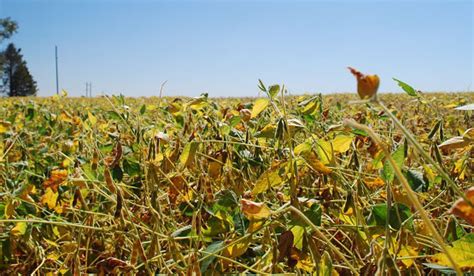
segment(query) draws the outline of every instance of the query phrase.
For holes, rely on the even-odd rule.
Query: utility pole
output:
[[[90,82],[86,82],[86,97],[92,97],[92,83]]]
[[[59,94],[59,87],[58,70],[58,53],[57,46],[55,46],[55,57],[56,73],[56,93]]]

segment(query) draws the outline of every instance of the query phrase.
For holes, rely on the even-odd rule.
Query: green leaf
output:
[[[429,184],[423,178],[423,173],[415,170],[410,170],[405,171],[405,176],[412,189],[413,190],[417,192],[426,192],[428,188]]]
[[[418,92],[412,87],[406,83],[399,80],[395,78],[393,78],[397,83],[408,95],[413,96],[418,96]]]
[[[269,104],[269,99],[263,98],[259,99],[257,99],[254,104],[253,107],[251,114],[251,118],[254,118],[258,116]]]
[[[368,224],[371,225],[381,226],[385,227],[388,223],[393,229],[399,230],[402,224],[403,223],[412,216],[412,214],[409,207],[405,206],[404,204],[396,203],[393,204],[390,210],[388,219],[387,216],[388,212],[387,211],[388,207],[386,203],[381,204],[373,205],[368,220]]]
[[[108,114],[111,119],[120,120],[121,120],[121,117],[117,112],[113,111],[109,111]]]
[[[259,88],[262,92],[266,92],[266,89],[264,83],[263,84],[262,80],[259,79],[258,82],[259,80]]]
[[[238,203],[237,195],[231,190],[226,189],[218,192],[216,196],[217,203],[222,206],[229,208],[233,208],[237,206],[238,206],[239,202]]]
[[[231,128],[235,127],[239,123],[241,122],[241,117],[239,116],[234,116],[230,118],[229,123],[229,124]]]
[[[146,105],[142,105],[140,109],[140,114],[143,115],[146,111]]]
[[[384,164],[384,165],[381,177],[387,182],[392,182],[394,179],[394,174],[395,176],[394,170],[392,166],[388,160],[386,160]],[[405,158],[405,153],[404,148],[403,146],[399,146],[392,154],[392,158],[393,158],[397,166],[401,169]]]
[[[278,85],[273,85],[269,87],[269,92],[268,92],[271,99],[273,99],[280,91],[280,86]]]
[[[430,138],[431,140],[436,133],[440,127],[442,122],[442,120],[438,120],[438,121],[435,125],[430,132],[428,136],[429,140]]]
[[[123,178],[123,172],[120,166],[115,166],[112,170],[112,175],[113,179],[119,182],[121,182]]]
[[[128,174],[130,177],[135,176],[140,174],[140,165],[137,161],[129,159],[124,159],[123,164],[123,168],[124,172]]]
[[[320,226],[321,224],[322,210],[319,204],[314,203],[311,206],[308,210],[304,212],[305,216],[314,224],[317,226]]]
[[[27,109],[25,117],[27,121],[31,121],[34,117],[35,116],[35,112],[34,105],[30,104],[29,104]]]
[[[182,154],[181,154],[179,159],[182,166],[189,166],[193,163],[194,157],[198,148],[198,143],[194,142],[189,142],[184,148]]]
[[[208,253],[212,253],[214,254],[220,251],[224,246],[224,242],[222,241],[216,241],[208,246],[203,252],[204,258],[202,262],[200,267],[201,273],[205,273],[208,269],[209,265],[216,259],[216,255],[205,254]]]

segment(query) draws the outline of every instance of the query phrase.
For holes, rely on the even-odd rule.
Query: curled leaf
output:
[[[265,203],[261,202],[254,202],[249,200],[243,199],[241,199],[241,206],[243,214],[250,220],[259,220],[267,218],[271,215],[271,211],[270,210],[266,205]]]
[[[12,228],[10,232],[12,235],[16,236],[20,236],[25,234],[27,229],[27,223],[25,222],[20,222],[16,223],[15,227]]]
[[[474,187],[471,187],[466,191],[465,196],[470,202],[470,204],[464,199],[462,198],[457,200],[454,204],[449,211],[452,214],[465,220],[470,224],[474,226]]]
[[[310,153],[306,158],[306,160],[312,169],[316,170],[316,171],[326,175],[330,174],[332,171],[332,169],[326,166],[324,163],[320,161],[314,153]]]
[[[124,261],[113,257],[109,257],[103,260],[102,260],[97,263],[97,267],[102,271],[109,273],[113,273],[120,269],[123,270],[131,270],[133,267],[131,265]]]
[[[454,259],[454,260],[463,271],[472,271],[474,268],[474,234],[472,233],[465,236],[458,240],[453,242],[453,245],[447,248],[450,254]],[[439,253],[434,255],[431,259],[436,263],[443,266],[450,266],[451,264],[448,259],[445,253]]]
[[[460,136],[456,136],[447,140],[438,146],[439,149],[444,150],[450,150],[459,148],[463,148],[470,144],[470,141],[469,141],[463,138],[465,137]]]
[[[348,68],[352,74],[356,77],[357,81],[357,91],[361,99],[366,99],[371,97],[375,95],[378,89],[380,81],[378,76],[376,75],[365,75],[360,72],[352,67],[348,67]]]
[[[461,106],[454,108],[457,110],[474,110],[474,104],[469,104],[467,105]]]

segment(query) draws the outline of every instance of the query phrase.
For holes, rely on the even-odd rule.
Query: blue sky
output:
[[[46,1],[0,0],[0,17],[10,16],[19,23],[19,31],[10,41],[20,47],[40,90],[40,97],[55,94],[54,45],[59,47],[60,86],[74,96],[85,95],[85,82],[92,82],[94,94],[111,94],[122,93],[127,96],[147,96],[158,95],[160,84],[167,79],[164,95],[196,96],[203,92],[209,92],[210,96],[258,96],[257,84],[259,77],[267,84],[284,83],[292,94],[320,92],[349,92],[355,90],[355,81],[345,67],[350,65],[366,73],[377,73],[381,78],[380,90],[394,92],[400,91],[391,78],[396,77],[423,91],[459,91],[474,90],[473,78],[473,1],[259,1],[138,1],[74,0]]]

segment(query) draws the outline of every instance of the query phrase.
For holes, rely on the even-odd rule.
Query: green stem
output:
[[[422,219],[430,231],[433,236],[439,244],[454,269],[458,274],[458,275],[462,275],[462,271],[448,250],[443,238],[438,232],[436,228],[424,209],[418,198],[411,188],[408,182],[402,173],[395,161],[392,157],[388,148],[384,145],[382,141],[374,131],[370,128],[364,125],[359,124],[353,120],[345,120],[344,125],[365,131],[371,137],[374,142],[382,148],[385,154],[386,158],[389,162],[393,168],[395,174],[405,190],[410,201],[418,212],[419,212]]]
[[[422,156],[424,158],[431,164],[432,164],[439,173],[442,178],[447,181],[447,182],[454,191],[462,197],[465,201],[469,202],[469,201],[461,190],[456,184],[449,176],[433,158],[428,154],[426,152],[414,137],[412,133],[404,126],[380,100],[376,99],[375,98],[375,102],[379,104],[385,112],[392,120],[398,128],[402,131],[405,136]]]

